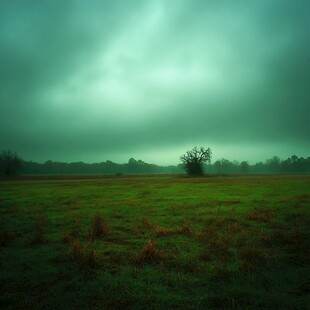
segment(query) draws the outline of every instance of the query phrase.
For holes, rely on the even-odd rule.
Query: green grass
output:
[[[84,179],[20,180],[0,181],[0,309],[11,309],[164,309],[308,309],[310,305],[309,253],[310,241],[309,226],[310,176],[249,176],[190,178],[167,176],[132,177]]]

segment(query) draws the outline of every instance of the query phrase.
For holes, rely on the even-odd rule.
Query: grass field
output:
[[[171,176],[150,176],[86,179],[0,180],[0,309],[9,309],[217,309],[310,309],[309,251],[310,241],[309,227],[310,176],[245,176],[190,178]]]

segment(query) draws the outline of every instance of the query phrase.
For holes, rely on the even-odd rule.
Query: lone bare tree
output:
[[[188,151],[180,157],[180,159],[186,172],[190,175],[203,175],[204,170],[203,169],[204,162],[205,163],[210,162],[212,153],[210,148],[205,149],[204,147],[199,147],[201,148],[194,147],[193,149]]]

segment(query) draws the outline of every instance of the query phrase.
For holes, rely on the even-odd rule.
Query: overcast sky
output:
[[[222,157],[232,160],[262,161],[275,155],[283,159],[294,154],[306,157],[310,155],[310,0],[304,0],[71,0],[0,0],[0,149],[13,149],[24,159],[42,162],[48,160],[98,162],[110,160],[121,163],[132,157],[156,164],[178,164],[180,155],[193,146],[211,147],[214,161]]]

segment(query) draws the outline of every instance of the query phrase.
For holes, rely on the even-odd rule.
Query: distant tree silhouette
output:
[[[280,164],[281,162],[279,157],[277,156],[273,156],[273,158],[269,159],[266,160],[265,164],[267,167],[269,171],[269,172],[276,173],[280,172],[280,168],[281,168]]]
[[[246,161],[242,161],[240,164],[240,171],[243,173],[248,173],[249,171],[249,167],[250,167],[248,162]]]
[[[180,157],[181,162],[182,160],[183,167],[185,170],[189,175],[202,175],[204,171],[203,170],[204,163],[210,162],[212,153],[210,148],[205,149],[204,147],[199,147],[201,148],[194,147],[193,149],[188,151]]]
[[[223,158],[219,160],[218,159],[215,163],[214,161],[214,166],[217,173],[235,173],[236,171],[236,167],[238,167],[238,164],[236,164],[228,160],[228,159]]]
[[[3,150],[0,154],[0,174],[9,175],[16,175],[21,166],[21,159],[17,156],[16,152],[12,152],[11,150]]]

